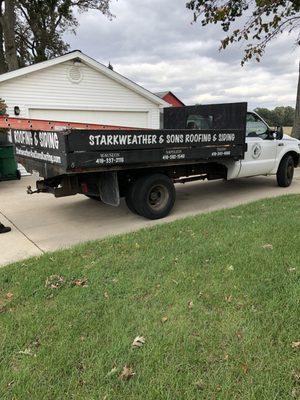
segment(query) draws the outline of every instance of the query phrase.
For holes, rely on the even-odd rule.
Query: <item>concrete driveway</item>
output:
[[[34,188],[35,177],[30,176],[18,181],[0,182],[0,221],[12,227],[12,232],[0,236],[0,265],[4,265],[15,261],[73,245],[85,241],[97,239],[146,227],[162,221],[149,221],[132,214],[127,208],[123,200],[120,208],[114,208],[89,199],[82,195],[59,199],[47,194],[38,194],[30,196],[26,194],[26,187],[31,184]],[[259,199],[286,194],[296,193],[300,194],[300,170],[297,170],[293,185],[288,189],[279,188],[274,177],[262,177],[250,178],[227,182],[222,181],[196,182],[177,186],[177,200],[172,214],[163,220],[166,223],[186,216],[234,206]]]

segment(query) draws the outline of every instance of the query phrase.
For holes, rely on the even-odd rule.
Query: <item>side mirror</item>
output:
[[[278,126],[276,129],[276,138],[277,140],[281,140],[283,137],[283,128],[282,126]]]

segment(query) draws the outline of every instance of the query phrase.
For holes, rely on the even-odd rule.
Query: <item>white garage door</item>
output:
[[[38,119],[43,119],[56,121],[77,122],[103,124],[143,128],[149,128],[148,119],[148,112],[140,112],[118,111],[94,111],[74,110],[42,109],[29,109],[29,118]]]

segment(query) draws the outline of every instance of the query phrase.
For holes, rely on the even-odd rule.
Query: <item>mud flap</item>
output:
[[[99,187],[100,197],[103,202],[103,203],[117,207],[120,203],[120,197],[118,181],[117,172],[104,172],[101,174],[101,178],[99,183]]]

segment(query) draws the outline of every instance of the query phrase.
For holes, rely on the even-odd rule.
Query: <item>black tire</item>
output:
[[[174,185],[170,178],[162,174],[153,174],[151,175],[145,176],[137,180],[135,184],[135,188],[133,191],[133,201],[134,207],[138,214],[148,219],[154,220],[166,217],[172,209],[174,205],[176,197],[176,193]]]
[[[128,208],[132,213],[137,214],[138,214],[138,212],[135,207],[135,191],[137,187],[136,182],[138,181],[133,181],[135,182],[131,182],[129,186],[125,197],[125,201]]]
[[[294,173],[294,160],[292,156],[291,155],[287,155],[281,160],[277,173],[277,182],[280,187],[289,187],[291,184],[293,179]]]
[[[101,196],[89,195],[84,195],[87,197],[93,200],[100,202],[102,201],[100,197]]]

